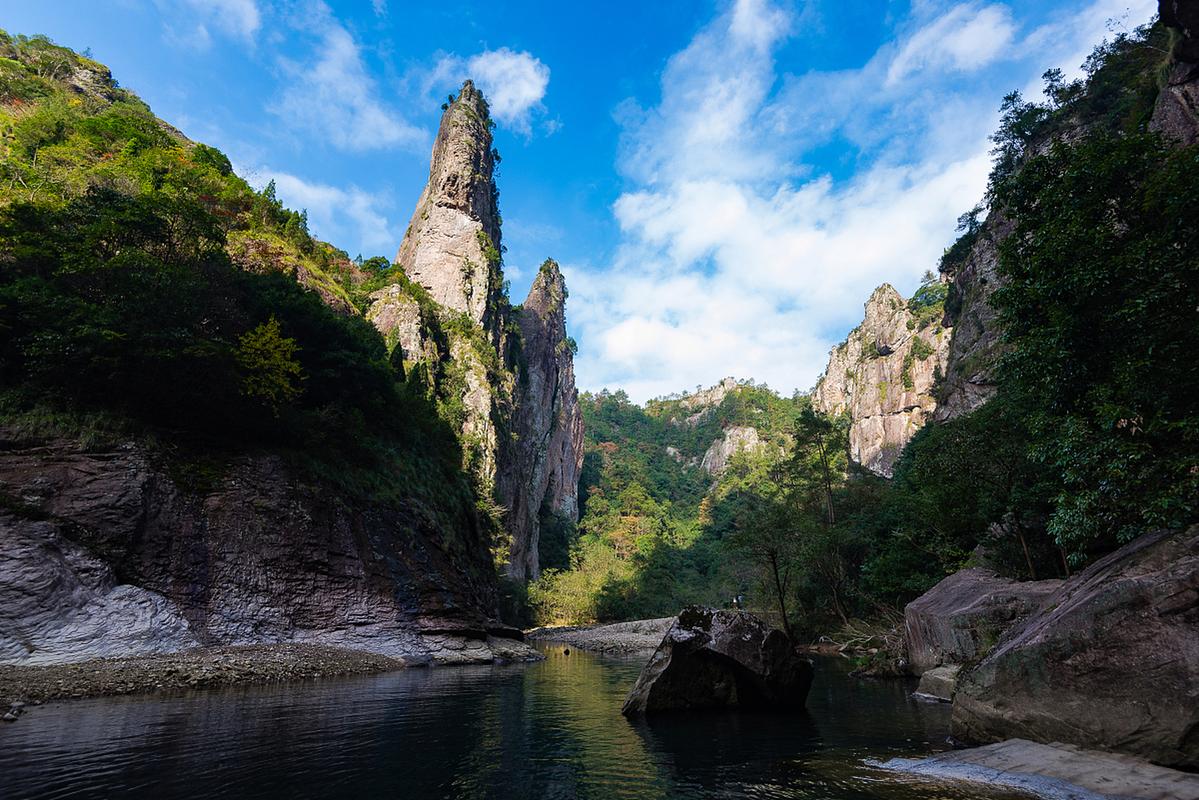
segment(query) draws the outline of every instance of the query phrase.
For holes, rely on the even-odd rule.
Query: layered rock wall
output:
[[[415,501],[397,505],[348,501],[344,495],[296,480],[276,457],[238,458],[211,487],[185,490],[145,447],[132,441],[107,449],[86,450],[67,440],[29,441],[9,436],[0,450],[0,493],[9,500],[0,515],[5,544],[0,556],[0,660],[6,663],[51,663],[96,657],[167,652],[192,646],[302,642],[351,647],[420,662],[455,663],[532,655],[520,642],[495,636],[506,631],[494,620],[496,596],[487,544],[467,502],[449,524]]]
[[[813,406],[822,413],[833,415],[847,414],[850,421],[850,455],[853,460],[877,474],[889,477],[901,450],[937,407],[932,392],[939,374],[945,367],[951,333],[933,318],[922,324],[905,299],[892,287],[886,283],[875,290],[866,303],[863,323],[852,331],[844,342],[832,351],[826,370],[812,393]]]

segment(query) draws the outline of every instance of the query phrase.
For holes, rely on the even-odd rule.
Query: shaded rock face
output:
[[[474,321],[489,325],[503,281],[499,271],[500,228],[488,107],[481,95],[469,80],[443,115],[432,153],[429,180],[419,200],[395,260],[412,280],[422,285],[439,305],[468,314]]]
[[[755,452],[761,450],[764,445],[756,428],[746,426],[730,426],[724,430],[721,438],[714,440],[704,455],[700,467],[708,474],[714,477],[721,475],[727,468],[734,455],[742,451]]]
[[[955,736],[977,742],[1019,737],[1045,742],[1059,741],[1134,754],[1163,765],[1199,770],[1199,525],[1187,530],[1146,535],[1100,560],[1067,581],[1042,604],[1040,611],[1012,630],[982,662],[961,679],[954,701],[953,726]]]
[[[583,455],[583,420],[574,379],[573,360],[565,329],[566,285],[557,263],[549,259],[541,268],[517,317],[521,333],[523,361],[516,390],[516,405],[511,428],[516,437],[503,451],[503,463],[496,482],[501,502],[507,507],[511,546],[507,572],[516,579],[534,579],[540,575],[539,552],[540,518],[549,513],[576,523],[578,516],[577,490]]]
[[[944,324],[953,331],[946,356],[943,381],[938,392],[937,407],[933,415],[936,421],[949,420],[973,411],[995,395],[997,388],[994,372],[1001,350],[1001,332],[996,313],[990,302],[994,290],[1000,286],[998,245],[1014,228],[998,211],[992,210],[962,266],[951,277]]]
[[[753,614],[692,606],[683,610],[644,668],[624,704],[622,713],[629,716],[676,710],[738,707],[755,709],[798,710],[804,707],[813,676],[812,662],[799,656],[781,631],[771,628]]]
[[[294,480],[276,457],[244,458],[230,465],[218,484],[201,494],[183,491],[139,446],[128,444],[108,451],[85,451],[69,441],[24,442],[8,439],[0,450],[0,492],[16,501],[0,517],[6,545],[0,552],[0,659],[7,663],[50,663],[101,656],[158,653],[197,645],[302,642],[351,647],[418,662],[455,663],[532,654],[522,643],[495,638],[503,630],[491,620],[497,600],[487,546],[471,512],[464,511],[452,534],[418,504],[397,507],[369,504],[354,507],[332,493]]]
[[[813,391],[812,402],[817,411],[832,415],[848,414],[850,419],[850,454],[854,461],[877,474],[890,477],[896,460],[903,447],[930,416],[937,406],[932,393],[938,372],[944,369],[950,342],[950,332],[936,322],[916,330],[917,321],[903,297],[890,285],[885,284],[875,290],[865,305],[865,320],[831,354],[826,370]]]
[[[986,653],[1012,625],[1032,614],[1062,583],[1057,580],[1019,582],[1004,578],[989,570],[973,568],[955,572],[905,607],[905,637],[910,671],[918,675],[943,664],[962,664],[973,661]]]
[[[1173,50],[1173,60],[1164,86],[1158,96],[1149,126],[1150,130],[1158,132],[1180,144],[1187,145],[1199,142],[1199,6],[1186,0],[1159,0],[1159,12],[1162,22],[1175,30],[1177,36]]]

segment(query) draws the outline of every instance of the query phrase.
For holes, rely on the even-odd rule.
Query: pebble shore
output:
[[[121,695],[244,684],[303,680],[332,676],[360,675],[397,670],[407,665],[400,659],[361,651],[309,644],[279,644],[204,648],[162,655],[97,659],[67,664],[40,666],[0,666],[0,711],[18,704],[35,704],[43,701],[111,695]],[[17,717],[22,707],[17,705]]]

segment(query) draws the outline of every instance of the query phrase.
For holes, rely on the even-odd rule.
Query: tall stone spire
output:
[[[578,520],[577,490],[583,455],[583,421],[574,379],[572,346],[565,329],[566,286],[558,264],[550,258],[542,265],[517,318],[520,327],[525,369],[518,389],[516,411],[511,428],[515,434],[497,484],[502,501],[508,509],[508,529],[512,540],[507,573],[520,580],[539,576],[540,522],[550,515],[572,523]]]
[[[498,195],[493,178],[494,162],[489,106],[469,79],[446,109],[432,150],[430,176],[406,230],[396,260],[409,278],[423,286],[441,306],[463,312],[487,327],[502,284],[500,269],[500,219],[497,206]]]

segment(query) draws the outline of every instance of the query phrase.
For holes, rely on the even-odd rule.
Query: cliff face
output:
[[[954,330],[934,419],[943,421],[968,413],[986,402],[996,391],[994,369],[1001,352],[1002,332],[989,298],[1002,282],[998,270],[998,246],[1014,227],[999,209],[992,208],[968,256],[950,277],[951,285],[944,324]],[[1194,4],[1175,0],[1159,0],[1159,11],[1162,22],[1175,30],[1175,41],[1165,85],[1157,95],[1148,128],[1181,145],[1199,143],[1199,12]],[[1077,134],[1079,129],[1068,127],[1055,135],[1067,140]]]
[[[1166,84],[1158,96],[1149,128],[1181,144],[1187,145],[1199,142],[1199,8],[1194,3],[1183,0],[1159,0],[1159,14],[1163,23],[1176,31],[1176,38]]]
[[[582,423],[574,382],[573,359],[565,328],[566,285],[556,262],[544,263],[523,306],[514,313],[504,292],[499,250],[501,235],[493,174],[494,165],[487,103],[469,81],[445,112],[433,150],[429,182],[423,191],[396,260],[406,278],[373,294],[366,315],[382,333],[407,374],[417,375],[442,402],[461,431],[464,454],[481,490],[502,508],[508,575],[522,580],[538,576],[540,520],[549,514],[578,521],[577,487],[583,452]]]
[[[443,115],[432,153],[429,179],[410,221],[396,259],[408,277],[425,288],[433,299],[443,307],[468,314],[474,321],[489,327],[494,324],[495,305],[501,293],[502,279],[499,268],[501,242],[500,221],[493,175],[494,159],[488,107],[483,97],[468,80]]]
[[[944,379],[939,388],[934,418],[938,421],[945,421],[973,411],[992,397],[997,389],[993,372],[1000,353],[1001,337],[996,312],[990,302],[991,295],[999,285],[998,264],[998,244],[1013,228],[998,210],[991,212],[963,263],[950,277],[950,288],[943,325],[953,330],[944,367]]]
[[[854,461],[879,475],[890,476],[899,452],[937,407],[932,392],[939,373],[944,371],[951,333],[935,318],[915,312],[894,288],[886,284],[876,289],[865,305],[865,318],[831,354],[828,366],[813,392],[812,403],[819,412],[832,415],[848,414],[850,421],[850,454]]]
[[[87,450],[70,440],[23,440],[0,431],[0,492],[12,500],[0,513],[6,544],[0,551],[0,661],[7,663],[51,663],[96,657],[166,652],[199,645],[301,642],[351,647],[403,658],[413,663],[459,663],[531,656],[524,644],[494,634],[516,635],[488,619],[497,602],[487,544],[469,505],[448,524],[418,503],[356,503],[328,489],[299,482],[276,457],[240,457],[204,489],[182,487],[160,458],[138,441]]]
[[[502,451],[503,460],[497,483],[501,503],[508,508],[508,529],[511,539],[508,573],[516,579],[537,578],[540,572],[538,548],[541,518],[552,514],[574,522],[578,519],[577,490],[583,455],[583,422],[574,380],[573,359],[565,329],[566,285],[556,262],[548,259],[542,266],[517,317],[522,342],[515,408],[511,426],[514,437]]]

